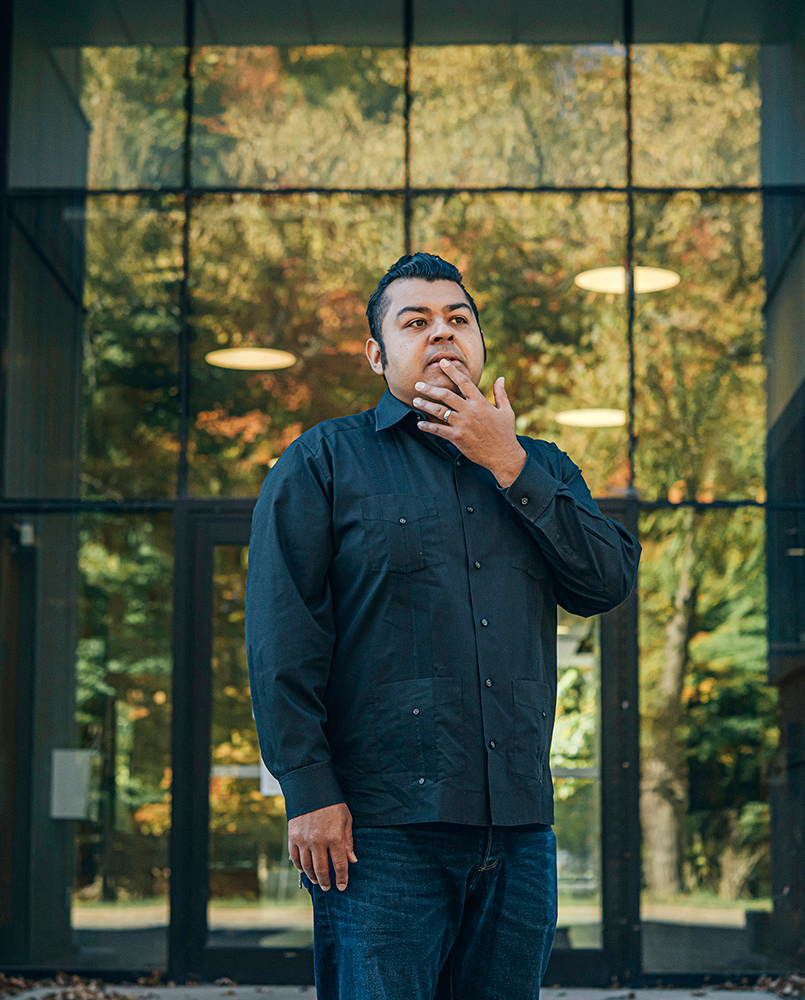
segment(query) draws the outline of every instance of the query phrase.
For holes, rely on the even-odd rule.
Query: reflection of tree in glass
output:
[[[724,44],[720,45],[648,45],[634,46],[633,101],[635,149],[634,178],[636,184],[658,186],[758,184],[760,179],[760,99],[758,46]]]
[[[624,91],[623,49],[616,46],[476,46],[415,47],[412,56],[412,181],[416,186],[513,185],[519,186],[623,184],[625,180]]]
[[[80,539],[79,570],[82,582],[79,601],[80,629],[76,657],[76,716],[80,746],[99,752],[99,773],[93,819],[82,822],[77,841],[76,890],[81,898],[115,900],[165,895],[170,811],[170,733],[171,697],[170,615],[172,543],[171,523],[164,515],[148,516],[82,515]]]
[[[87,206],[86,235],[85,296],[86,305],[83,380],[84,449],[82,483],[84,496],[118,498],[171,496],[175,490],[178,447],[178,380],[179,288],[182,271],[181,242],[182,217],[174,199],[107,196],[90,199]]]
[[[755,195],[725,197],[684,194],[671,197],[642,197],[637,205],[638,253],[658,265],[670,267],[680,274],[681,283],[670,291],[638,297],[636,341],[637,389],[637,478],[641,494],[648,499],[666,496],[669,500],[696,499],[707,502],[715,498],[762,499],[765,420],[765,378],[762,313],[763,297],[760,199]]]
[[[288,869],[288,853],[285,835],[285,812],[282,797],[262,796],[258,779],[213,774],[210,780],[210,857],[214,875],[211,888],[213,898],[266,896],[267,871]],[[238,546],[216,546],[213,578],[212,723],[211,742],[212,766],[257,766],[260,760],[258,740],[252,712],[245,647],[243,640],[247,550]]]
[[[364,307],[381,273],[402,253],[402,218],[398,203],[391,198],[302,196],[278,198],[245,195],[205,200],[193,214],[191,273],[194,368],[192,388],[194,427],[189,450],[194,492],[233,495],[256,495],[270,464],[302,431],[322,420],[373,407],[386,385],[370,371],[363,352],[368,331]],[[250,373],[214,368],[203,361],[204,353],[217,347],[242,343],[285,349],[297,356],[297,364],[283,371]]]
[[[202,48],[195,57],[193,171],[194,183],[201,185],[380,187],[403,185],[403,106],[404,61],[401,50],[320,46],[283,48],[268,47]]]
[[[184,49],[176,48],[132,47],[84,48],[81,54],[82,91],[81,100],[82,109],[90,123],[87,185],[90,189],[179,186],[182,181],[182,155],[186,117],[184,109]]]
[[[618,195],[524,194],[462,195],[416,199],[414,236],[418,246],[454,261],[465,273],[466,283],[478,303],[489,352],[482,387],[504,374],[521,433],[553,440],[584,468],[585,478],[596,494],[622,492],[628,482],[628,454],[624,428],[587,430],[560,426],[554,418],[562,410],[590,407],[626,408],[628,368],[623,297],[599,296],[581,291],[572,283],[576,273],[620,258],[625,222],[625,201]]]
[[[693,888],[716,892],[727,898],[768,895],[768,772],[777,742],[775,692],[766,685],[764,526],[762,512],[751,509],[697,513],[690,508],[645,514],[642,522],[641,615],[642,820],[644,844],[644,873],[649,893],[662,898]]]

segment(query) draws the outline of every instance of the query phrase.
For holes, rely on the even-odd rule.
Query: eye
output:
[[[418,318],[411,321],[408,325],[409,327],[413,327],[419,324],[425,325],[426,321],[422,318]]]
[[[465,324],[468,322],[466,318],[464,316],[458,315],[452,318],[456,321],[460,323]]]

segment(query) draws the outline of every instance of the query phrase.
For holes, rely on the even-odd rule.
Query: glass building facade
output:
[[[669,982],[681,974],[732,977],[795,969],[805,958],[805,808],[801,787],[805,742],[805,157],[805,18],[799,4],[605,3],[542,13],[517,0],[495,11],[480,3],[291,4],[194,0],[147,2],[15,0],[7,12],[2,113],[6,116],[0,285],[3,348],[0,523],[0,961],[5,967],[273,982],[312,982],[311,911],[288,860],[282,794],[259,760],[241,632],[251,506],[271,465],[298,435],[321,420],[373,407],[384,387],[365,362],[365,303],[383,272],[403,253],[423,248],[457,263],[479,306],[489,353],[481,389],[505,373],[519,432],[553,440],[577,461],[601,507],[639,533],[644,550],[638,593],[603,619],[559,618],[559,707],[552,751],[559,852],[559,929],[546,983]],[[283,349],[296,359],[287,369],[244,371],[211,366],[208,352],[233,346]],[[619,269],[602,291],[584,287],[583,272]],[[678,283],[652,291],[644,268],[663,268]]]

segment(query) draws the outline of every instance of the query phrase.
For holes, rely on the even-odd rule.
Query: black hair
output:
[[[382,335],[382,324],[388,305],[386,290],[393,281],[405,278],[420,278],[430,282],[441,280],[451,281],[459,285],[467,298],[480,328],[480,320],[477,307],[472,297],[463,285],[461,272],[452,264],[438,256],[419,251],[411,255],[402,255],[381,279],[369,300],[366,311],[371,337],[379,344],[381,355],[381,363],[386,366],[386,355]],[[484,355],[486,350],[484,343]]]

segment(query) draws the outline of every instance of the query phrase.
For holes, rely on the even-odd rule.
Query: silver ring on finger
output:
[[[442,418],[444,423],[449,423],[449,418],[451,414],[453,411],[452,410],[448,408],[445,412]]]

